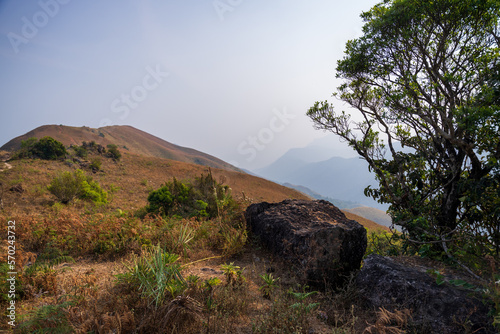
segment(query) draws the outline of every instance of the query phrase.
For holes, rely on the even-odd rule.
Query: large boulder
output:
[[[435,278],[416,267],[411,267],[398,262],[396,260],[378,255],[370,255],[364,261],[363,267],[356,278],[356,283],[361,296],[374,308],[384,308],[390,311],[408,309],[412,310],[412,322],[417,328],[419,333],[441,333],[446,334],[457,333],[465,333],[468,325],[471,333],[496,333],[492,327],[492,320],[488,315],[489,309],[481,300],[481,296],[470,290],[459,288],[448,283],[438,285]]]
[[[246,220],[252,231],[273,252],[292,264],[296,273],[310,285],[317,287],[332,286],[339,285],[350,272],[359,268],[367,245],[366,229],[356,221],[347,219],[339,209],[327,201],[286,200],[279,203],[270,203],[264,202],[250,205],[245,212]]]

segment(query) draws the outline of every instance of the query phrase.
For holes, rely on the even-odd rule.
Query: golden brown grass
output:
[[[301,291],[288,267],[254,242],[245,242],[245,237],[228,241],[223,232],[233,236],[245,229],[241,221],[226,222],[219,218],[211,221],[181,220],[149,216],[143,219],[134,216],[134,212],[146,205],[148,193],[175,177],[181,180],[193,179],[208,171],[206,167],[158,158],[138,156],[126,152],[118,163],[103,157],[101,171],[94,174],[85,169],[110,194],[110,203],[100,206],[80,200],[62,206],[45,188],[58,171],[73,171],[81,166],[67,161],[18,160],[11,162],[13,168],[0,173],[0,181],[6,188],[3,198],[4,210],[0,212],[0,221],[16,220],[16,227],[18,272],[41,257],[72,256],[77,262],[57,265],[31,275],[19,275],[19,285],[23,292],[18,315],[33,319],[33,312],[52,306],[62,314],[75,333],[97,332],[131,333],[133,329],[142,328],[144,333],[158,333],[159,328],[169,327],[172,333],[196,333],[208,331],[212,333],[249,333],[257,327],[262,332],[271,332],[270,324],[287,328],[286,316],[297,316],[289,309],[293,301],[287,292],[290,288]],[[141,254],[143,246],[158,244],[181,255],[182,276],[197,275],[200,285],[187,290],[181,299],[164,305],[153,312],[148,304],[127,287],[116,283],[115,275],[126,271],[126,264],[133,254]],[[242,208],[253,202],[264,201],[275,202],[290,198],[306,198],[296,191],[250,175],[219,169],[211,169],[215,178],[230,186],[233,194],[242,203]],[[304,327],[296,331],[305,333],[312,327],[317,333],[330,332],[333,325],[321,317],[326,307],[321,307],[300,318]],[[220,265],[232,262],[243,269],[246,280],[243,286],[235,287],[227,284]],[[273,301],[265,299],[258,288],[264,284],[260,276],[269,271],[280,278],[280,286]],[[174,247],[179,237],[181,227],[187,224],[195,235],[185,248]],[[366,318],[346,312],[345,322],[362,327]],[[201,283],[213,277],[219,278],[223,282],[209,292]],[[307,303],[328,303],[321,294],[310,299]],[[7,189],[21,183],[25,192],[14,192]],[[44,326],[55,328],[57,323],[44,322]],[[2,249],[1,257],[7,253]]]

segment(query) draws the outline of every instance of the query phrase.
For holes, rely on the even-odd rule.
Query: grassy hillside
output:
[[[175,145],[143,131],[137,129],[130,126],[111,126],[95,129],[87,127],[75,127],[59,125],[46,125],[37,128],[25,134],[11,140],[0,148],[2,150],[11,151],[19,149],[22,141],[34,137],[39,139],[45,136],[49,136],[61,142],[66,146],[75,145],[80,145],[84,141],[89,142],[93,141],[104,146],[111,144],[119,145],[120,150],[145,156],[165,158],[173,160],[197,164],[211,167],[238,171],[237,168],[219,159],[202,152],[192,149]]]
[[[174,177],[180,180],[191,180],[209,171],[208,167],[160,158],[141,156],[125,152],[119,162],[115,162],[111,159],[101,158],[102,166],[100,171],[92,175],[94,179],[100,183],[107,190],[115,189],[112,200],[107,209],[118,209],[132,211],[147,205],[146,197],[151,190],[156,189]],[[35,160],[16,160],[9,163],[14,167],[0,175],[0,182],[4,183],[7,188],[21,182],[26,191],[22,194],[13,192],[4,192],[4,203],[6,207],[14,206],[28,211],[43,210],[50,201],[52,197],[45,188],[59,171],[70,171],[80,167],[79,165],[70,161],[64,162],[47,161],[34,159]],[[248,174],[213,168],[211,170],[215,178],[230,187],[235,198],[249,202],[257,202],[264,201],[275,202],[290,198],[307,199],[305,195],[297,191]],[[40,207],[35,209],[34,205]]]
[[[331,333],[334,327],[349,334],[361,331],[366,327],[366,321],[375,322],[376,314],[365,310],[354,316],[351,291],[306,296],[306,288],[298,284],[288,266],[260,246],[259,242],[248,235],[242,215],[244,209],[249,203],[262,201],[275,202],[290,198],[308,198],[300,192],[245,173],[214,168],[210,170],[215,179],[229,186],[240,207],[226,212],[222,203],[220,215],[213,219],[188,219],[151,215],[143,218],[137,215],[146,204],[149,193],[174,177],[180,180],[191,180],[209,172],[209,167],[160,158],[136,155],[124,150],[120,161],[92,154],[81,164],[69,159],[62,161],[48,161],[35,159],[13,160],[0,174],[2,208],[0,214],[0,221],[14,221],[16,228],[16,270],[19,274],[16,282],[18,327],[17,333],[31,333],[42,328],[50,332],[73,333],[106,333],[112,331],[119,333],[160,333],[167,328],[177,328],[176,333],[266,333],[278,328],[286,328],[295,333],[307,333],[311,328],[317,333]],[[64,206],[46,189],[53,178],[63,171],[73,172],[80,168],[107,192],[109,203],[101,205],[78,199]],[[4,282],[9,269],[6,264],[9,242],[4,238],[0,256],[0,276]],[[0,307],[7,307],[6,286],[0,285]],[[97,160],[101,161],[100,170],[94,173],[85,164]],[[378,228],[376,224],[348,214],[351,219],[356,219],[369,228]],[[174,277],[163,283],[155,275],[171,275],[173,269]],[[170,263],[153,268],[153,259]],[[164,301],[155,301],[156,296],[166,296]],[[0,329],[8,329],[7,324],[1,322]],[[147,278],[137,273],[149,273]]]

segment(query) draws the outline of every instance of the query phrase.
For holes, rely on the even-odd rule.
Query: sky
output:
[[[173,143],[206,152],[242,168],[255,169],[268,165],[292,148],[305,146],[326,134],[313,128],[312,121],[304,115],[315,101],[330,100],[339,110],[348,110],[346,105],[330,96],[340,83],[335,77],[336,62],[342,58],[346,41],[361,36],[363,23],[359,15],[379,2],[372,0],[252,0],[0,0],[0,145],[41,125],[58,124],[96,128],[109,125],[130,125]],[[339,156],[353,155],[338,139],[332,136],[332,152]]]

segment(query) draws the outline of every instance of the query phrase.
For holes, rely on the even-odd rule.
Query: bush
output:
[[[46,136],[39,140],[35,138],[31,138],[21,143],[21,149],[14,154],[14,158],[38,158],[48,160],[54,160],[65,157],[67,153],[66,149],[62,143],[52,138],[53,137]]]
[[[149,204],[147,208],[147,212],[165,215],[177,215],[185,218],[190,217],[200,217],[213,218],[226,216],[230,216],[238,211],[238,203],[232,198],[229,187],[216,182],[210,171],[207,175],[203,175],[195,180],[194,184],[180,182],[174,178],[172,182],[169,182],[157,190],[150,193],[148,197]]]
[[[66,172],[61,173],[53,179],[48,188],[48,189],[58,200],[64,204],[66,204],[70,202],[81,194],[81,185],[86,177],[78,170],[74,173]]]
[[[90,163],[89,167],[94,173],[100,170],[102,165],[102,161],[98,158],[94,158],[96,159],[92,159],[91,164]]]
[[[109,144],[108,146],[107,144],[108,152],[108,156],[112,158],[116,161],[121,159],[121,154],[119,150],[118,151],[118,146],[114,144]]]
[[[89,200],[97,204],[103,204],[107,203],[107,192],[102,189],[98,183],[94,181],[90,176],[86,176],[82,170],[78,169],[74,173],[66,172],[61,173],[56,176],[48,187],[48,189],[58,200],[64,204],[66,204],[77,198]]]
[[[88,152],[86,148],[83,146],[74,146],[72,147],[75,152],[76,156],[77,156],[81,158],[86,158],[88,156]]]

